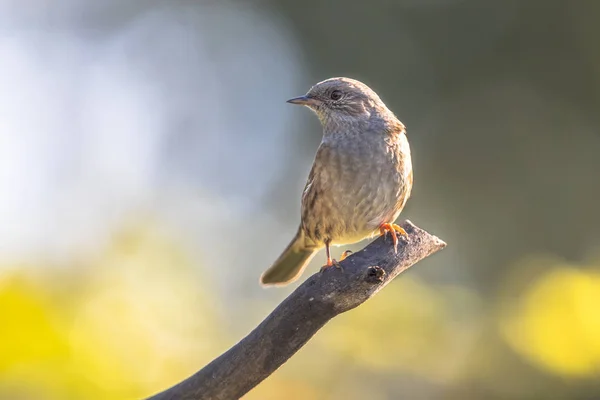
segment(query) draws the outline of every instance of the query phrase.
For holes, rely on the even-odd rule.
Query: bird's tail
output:
[[[261,284],[265,286],[275,285],[282,286],[291,283],[299,277],[318,249],[306,247],[303,233],[300,228],[298,232],[292,241],[272,266],[263,273],[260,279]]]

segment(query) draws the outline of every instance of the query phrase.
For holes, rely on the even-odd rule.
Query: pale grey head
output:
[[[373,117],[390,118],[395,118],[375,92],[363,83],[353,79],[342,77],[337,77],[325,80],[314,85],[305,95],[288,100],[289,103],[303,105],[307,106],[315,112],[323,124],[325,125],[332,120],[339,122],[352,122],[367,121]]]

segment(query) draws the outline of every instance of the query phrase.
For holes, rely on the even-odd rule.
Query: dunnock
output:
[[[300,226],[295,237],[282,254],[269,269],[264,272],[260,280],[263,285],[285,285],[297,279],[318,250],[325,246],[327,258],[326,267],[338,264],[330,255],[330,246],[354,243],[379,233],[384,234],[391,232],[395,251],[398,239],[395,233],[406,234],[402,228],[393,223],[399,215],[410,195],[413,179],[410,150],[404,126],[386,106],[375,92],[361,82],[347,78],[332,78],[315,84],[306,95],[288,100],[289,103],[307,106],[315,112],[323,127],[323,138],[319,147],[302,196]]]

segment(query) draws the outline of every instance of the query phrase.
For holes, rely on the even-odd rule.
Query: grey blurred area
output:
[[[299,224],[300,196],[322,134],[318,121],[309,111],[286,104],[285,99],[304,94],[312,84],[335,75],[359,79],[373,88],[406,126],[413,156],[415,180],[412,196],[402,216],[447,241],[448,248],[407,272],[407,285],[389,289],[385,322],[344,315],[279,372],[285,383],[263,383],[263,395],[311,387],[302,398],[453,399],[600,399],[600,349],[587,374],[571,375],[570,341],[559,346],[565,357],[550,360],[518,345],[526,334],[514,336],[504,319],[521,313],[517,302],[554,263],[572,266],[578,271],[598,270],[600,249],[600,54],[600,2],[545,0],[513,1],[450,0],[296,1],[109,1],[59,0],[53,2],[1,0],[0,7],[0,264],[27,263],[50,269],[99,253],[126,220],[151,218],[190,255],[197,272],[195,290],[210,289],[219,305],[219,320],[231,341],[213,350],[216,356],[253,327],[294,288],[263,290],[257,278],[285,247]],[[397,360],[381,364],[364,355],[358,336],[362,328],[367,338],[398,342]],[[412,341],[402,342],[409,323],[419,327]],[[319,354],[323,354],[323,369],[311,371]],[[316,271],[325,258],[317,254],[311,271]]]
[[[4,254],[31,255],[34,247],[43,254],[68,252],[73,249],[94,246],[125,213],[137,210],[156,212],[181,224],[198,216],[201,220],[181,229],[197,229],[189,239],[196,244],[214,240],[223,252],[227,247],[222,235],[235,229],[233,222],[263,211],[261,202],[288,158],[295,158],[291,147],[293,116],[283,99],[300,88],[301,70],[293,38],[278,20],[249,7],[179,1],[168,4],[141,2],[104,2],[101,6],[94,3],[61,1],[54,5],[7,2],[4,14],[2,53],[3,156],[3,198],[1,204],[3,219],[0,230]],[[58,237],[50,233],[56,223],[64,229]]]

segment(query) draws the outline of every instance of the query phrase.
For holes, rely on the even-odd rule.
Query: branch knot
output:
[[[373,284],[377,284],[383,282],[385,277],[386,273],[384,269],[378,266],[369,266],[367,269],[364,280],[369,283]]]

